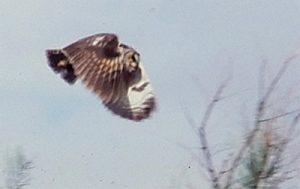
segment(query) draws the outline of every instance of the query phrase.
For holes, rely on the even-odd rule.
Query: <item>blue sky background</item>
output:
[[[32,157],[36,168],[32,171],[33,180],[29,188],[38,189],[63,188],[67,189],[96,188],[112,189],[116,188],[147,189],[183,188],[190,185],[207,189],[207,178],[199,168],[196,159],[176,144],[182,144],[193,150],[199,146],[197,137],[187,122],[183,113],[185,109],[199,122],[208,102],[220,82],[229,75],[233,76],[225,94],[233,96],[220,103],[210,123],[209,134],[213,151],[217,151],[225,147],[234,148],[238,146],[245,130],[245,122],[250,121],[257,94],[257,80],[261,59],[267,59],[267,82],[271,78],[285,58],[300,48],[300,0],[275,1],[245,0],[197,0],[185,1],[175,0],[153,1],[125,0],[92,0],[88,1],[70,0],[55,0],[51,1],[37,0],[0,0],[0,7],[0,135],[0,152],[4,157],[6,153],[17,146],[21,146],[29,157]],[[70,86],[48,68],[45,56],[45,49],[62,47],[84,36],[103,32],[117,33],[122,42],[132,46],[140,52],[142,60],[157,94],[158,108],[151,119],[138,123],[125,120],[113,115],[102,106],[101,102],[78,82],[74,86]],[[282,93],[292,86],[299,89],[299,78],[300,68],[298,59],[293,65],[281,85]],[[222,159],[223,155],[217,155],[215,159]]]

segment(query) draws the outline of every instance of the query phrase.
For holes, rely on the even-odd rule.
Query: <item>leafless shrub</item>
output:
[[[280,107],[281,111],[274,111],[272,108],[277,105],[276,102],[272,102],[272,107],[270,104],[271,98],[276,92],[279,83],[283,78],[289,67],[295,59],[299,56],[300,52],[297,52],[286,59],[269,84],[265,84],[265,62],[261,68],[259,83],[259,90],[260,96],[257,102],[255,113],[253,117],[253,124],[241,146],[236,152],[231,153],[229,157],[223,161],[222,167],[218,169],[214,166],[212,154],[207,136],[207,132],[208,122],[214,109],[219,101],[223,99],[223,94],[225,89],[228,84],[228,79],[219,86],[214,96],[208,104],[200,125],[198,128],[198,136],[200,140],[201,151],[203,156],[204,167],[210,178],[211,187],[215,189],[222,189],[241,188],[254,189],[261,188],[265,189],[274,188],[278,188],[279,184],[293,177],[288,174],[294,171],[291,169],[287,169],[287,159],[284,157],[292,140],[295,129],[298,124],[300,117],[300,109],[292,110],[286,110],[285,107]],[[239,169],[240,174],[236,174]],[[190,124],[192,122],[188,120]]]

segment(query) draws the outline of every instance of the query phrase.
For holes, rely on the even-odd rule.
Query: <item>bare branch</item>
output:
[[[263,60],[260,68],[259,77],[259,83],[258,90],[260,98],[262,95],[263,97],[265,86],[265,80],[267,60]]]
[[[300,51],[298,51],[286,59],[283,63],[283,64],[281,68],[277,73],[273,79],[270,85],[269,86],[267,91],[261,101],[261,102],[266,104],[276,86],[282,77],[283,75],[286,71],[291,62],[299,56],[300,52]]]
[[[223,163],[222,164],[221,168],[218,174],[219,179],[221,179],[223,175],[229,171],[230,170],[226,167],[228,167],[228,163],[229,163],[231,158],[232,158],[234,154],[232,153],[231,152],[228,156],[228,158],[224,159]]]
[[[295,109],[297,110],[294,110],[287,112],[274,116],[273,117],[259,120],[260,123],[269,121],[284,117],[298,112],[300,111],[300,109]]]
[[[286,59],[280,69],[275,76],[271,82],[266,92],[262,98],[260,99],[256,109],[255,121],[254,122],[254,127],[253,129],[240,149],[232,162],[230,170],[228,174],[226,183],[224,188],[227,189],[231,186],[234,173],[239,164],[247,149],[252,143],[254,138],[255,137],[257,132],[259,131],[261,122],[260,121],[264,113],[266,105],[268,102],[273,92],[280,80],[283,76],[291,62],[300,55],[300,51],[299,51],[294,54]],[[264,83],[264,80],[260,81]]]
[[[206,127],[209,119],[216,104],[220,99],[223,91],[224,89],[227,85],[229,78],[228,78],[220,85],[215,94],[213,98],[209,104],[206,110],[199,129],[199,136],[201,144],[201,148],[203,153],[204,159],[205,160],[207,165],[206,169],[209,174],[212,181],[213,188],[218,189],[222,188],[220,186],[218,175],[216,170],[213,164],[212,157],[208,144],[207,138],[206,135]]]
[[[295,127],[298,123],[300,118],[300,113],[298,113],[294,118],[291,123],[289,127],[289,129],[286,136],[284,138],[281,144],[278,148],[278,150],[276,154],[274,159],[273,160],[270,164],[270,166],[277,164],[280,160],[285,149],[289,142],[289,137],[293,134]]]

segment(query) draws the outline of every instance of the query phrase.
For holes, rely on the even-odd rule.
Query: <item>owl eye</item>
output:
[[[139,58],[137,54],[133,54],[131,58],[133,62],[138,62],[139,60],[138,61]]]
[[[133,62],[136,62],[135,54],[134,56],[133,54],[131,58]]]

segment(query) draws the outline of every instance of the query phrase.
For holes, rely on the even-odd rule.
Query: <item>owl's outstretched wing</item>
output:
[[[152,87],[151,86],[147,75],[141,63],[134,62],[130,59],[125,59],[125,57],[119,49],[119,42],[117,36],[113,34],[98,34],[84,38],[60,50],[47,50],[48,61],[51,68],[56,72],[61,74],[64,80],[71,84],[75,82],[77,78],[80,78],[85,85],[100,97],[105,105],[113,112],[125,118],[137,121],[148,118],[155,107],[155,100]]]

